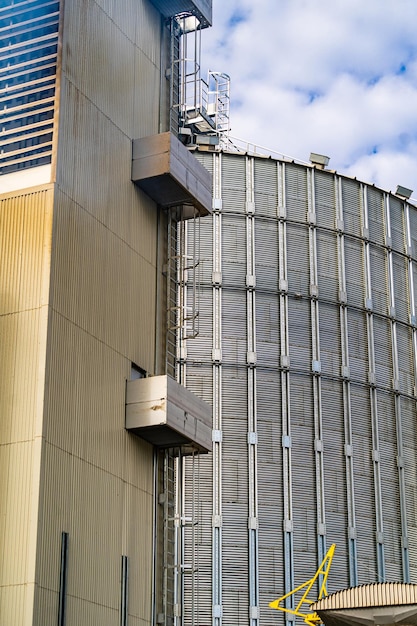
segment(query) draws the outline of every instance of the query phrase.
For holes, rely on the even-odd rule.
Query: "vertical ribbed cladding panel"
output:
[[[415,418],[415,401],[410,398],[401,398],[401,409],[403,429],[404,451],[404,470],[406,497],[408,534],[408,542],[410,565],[410,582],[416,584],[417,580],[417,509],[416,505],[417,495],[417,457],[415,445],[417,438],[417,424]]]
[[[244,213],[246,196],[245,187],[245,161],[242,157],[230,155],[227,159],[223,159],[222,164],[222,175],[223,185],[222,189],[223,207],[223,212]],[[244,240],[242,237],[242,244]]]
[[[257,405],[258,427],[258,499],[259,521],[259,573],[260,605],[262,609],[284,588],[283,555],[283,530],[282,526],[283,514],[282,487],[283,476],[282,469],[282,448],[281,401],[281,377],[279,372],[268,370],[257,366]],[[268,620],[278,616],[270,614]],[[275,348],[278,353],[279,347],[275,342]],[[256,330],[259,334],[259,325]]]
[[[369,389],[365,386],[351,384],[351,393],[352,438],[354,477],[356,522],[358,565],[358,576],[359,584],[377,581],[375,544],[376,522],[375,514],[374,479],[372,461],[372,430],[371,430]]]
[[[113,615],[118,613],[119,593],[120,554],[125,553],[130,556],[130,580],[138,589],[130,604],[131,616],[149,619],[149,576],[144,584],[140,579],[150,566],[152,533],[150,521],[152,514],[152,449],[150,445],[126,433],[124,426],[125,381],[130,372],[130,361],[60,315],[52,313],[50,330],[50,360],[48,370],[48,392],[45,405],[47,447],[45,453],[45,474],[39,542],[38,574],[45,587],[56,591],[57,582],[50,567],[52,538],[58,539],[63,528],[70,533],[71,564],[68,573],[68,593],[72,598],[67,607],[81,622],[87,614],[93,619],[111,620]],[[71,385],[63,385],[62,380],[71,381]]]
[[[368,215],[369,236],[370,240],[378,244],[383,245],[385,242],[385,234],[384,236],[386,222],[384,202],[384,196],[381,191],[368,186],[367,189]]]
[[[369,364],[367,343],[364,338],[366,337],[366,318],[364,312],[353,309],[348,309],[348,329],[349,351],[349,359],[350,375],[353,381],[365,383],[368,381]]]
[[[344,237],[345,244],[344,249],[345,257],[346,277],[347,303],[352,306],[362,308],[364,307],[365,295],[364,264],[364,256],[363,242],[358,239],[350,237]]]
[[[347,587],[349,583],[347,532],[348,527],[346,486],[346,472],[344,450],[344,429],[342,387],[342,382],[325,379],[323,376],[321,383],[322,418],[323,426],[324,485],[326,509],[326,535],[328,544],[336,543],[337,547],[335,558],[332,564],[331,573],[331,580],[337,581],[337,587]],[[324,307],[320,307],[320,317]]]
[[[289,220],[304,223],[306,222],[308,209],[307,208],[307,172],[306,168],[298,166],[294,164],[286,164],[285,171],[286,201],[287,217]]]
[[[201,284],[205,287],[210,288],[212,287],[212,273],[213,269],[212,265],[213,245],[212,218],[210,215],[205,217],[200,218],[200,223],[201,227],[199,230],[199,267]],[[190,245],[191,250],[191,239],[193,232],[192,224],[190,220],[188,231],[189,231],[188,238]]]
[[[223,215],[222,226],[222,283],[224,287],[240,288],[244,288],[246,283],[246,247],[245,243],[246,231],[246,220],[244,215]],[[243,206],[234,205],[236,211],[240,209],[243,211]]]
[[[0,522],[0,546],[2,557],[0,566],[1,616],[3,623],[23,624],[26,612],[31,606],[35,573],[37,527],[41,464],[41,446],[43,431],[43,405],[44,377],[46,358],[52,222],[53,186],[49,186],[15,194],[2,195],[0,199],[0,246],[2,253],[2,262],[0,266],[0,281],[2,289],[0,304],[0,334],[1,356],[0,397],[0,495],[4,513]]]
[[[257,216],[267,216],[275,218],[277,213],[277,165],[275,161],[266,161],[256,159],[254,163],[254,197],[256,208],[256,212]]]
[[[292,374],[291,379],[291,444],[294,533],[294,560],[295,580],[304,581],[306,573],[312,570],[317,559],[316,488],[314,450],[313,400],[311,376]]]
[[[257,214],[255,225],[255,243],[256,255],[255,259],[256,285],[257,290],[264,290],[269,292],[276,293],[278,289],[278,275],[277,271],[278,265],[278,232],[276,220],[267,220],[261,219]]]
[[[338,378],[340,377],[342,364],[341,359],[341,343],[339,307],[334,305],[321,303],[320,306],[320,347],[321,369],[322,373]]]
[[[370,244],[370,261],[372,292],[372,303],[373,311],[382,315],[388,315],[389,313],[388,279],[387,266],[387,252],[384,248]]]
[[[277,369],[280,364],[279,337],[280,328],[279,311],[279,303],[276,295],[264,293],[257,291],[256,306],[256,319],[257,339],[256,343],[257,359],[257,366]]]
[[[317,222],[316,222],[319,227],[329,228],[333,229],[335,225],[336,215],[336,205],[335,178],[327,172],[321,172],[317,169],[315,172],[315,205]]]
[[[297,298],[301,296],[309,296],[310,281],[309,279],[308,236],[308,228],[304,225],[300,225],[287,223],[287,252],[288,274],[288,291],[290,295],[295,295]]]
[[[248,502],[248,465],[246,452],[247,446],[247,368],[243,366],[231,369],[224,366],[223,371],[223,462],[223,616],[226,623],[244,623],[248,616]]]
[[[347,235],[361,236],[362,232],[363,220],[361,190],[360,185],[355,181],[347,179],[342,179],[342,191],[343,213],[344,229]]]
[[[312,351],[311,344],[311,319],[310,302],[307,300],[289,298],[288,302],[288,306],[290,353],[290,358],[291,368],[297,371],[310,372],[311,370]]]
[[[414,387],[415,375],[413,357],[413,344],[412,331],[410,327],[402,324],[397,324],[396,328],[397,338],[399,377],[400,391],[405,394],[410,396],[414,396]]]
[[[212,455],[201,455],[199,459],[190,457],[185,459],[185,470],[187,478],[184,513],[189,520],[185,529],[185,543],[184,562],[186,566],[185,575],[184,624],[194,626],[207,618],[211,611],[212,597],[212,554],[210,549],[212,541],[212,501],[209,487],[212,481]],[[192,494],[193,480],[195,491],[194,503]],[[192,578],[192,567],[194,567],[194,589]]]
[[[396,319],[401,322],[409,323],[410,319],[410,297],[408,285],[408,261],[406,257],[396,253],[392,253],[392,260],[393,277],[394,287],[395,309]]]
[[[417,208],[413,205],[409,205],[409,218],[410,224],[411,246],[411,254],[415,260],[417,257]]]
[[[404,216],[404,212],[403,203],[400,199],[390,196],[389,201],[390,220],[391,228],[391,237],[392,249],[400,253],[404,253],[406,250],[406,226]]]
[[[392,394],[378,391],[377,398],[379,429],[381,473],[382,500],[384,531],[384,543],[386,574],[386,579],[392,581],[401,580],[401,556],[400,551],[401,531],[399,489],[399,483],[397,463],[397,442],[394,398]]]
[[[412,272],[413,274],[412,285],[414,292],[414,294],[417,294],[417,263],[414,259],[412,262]]]
[[[143,257],[140,250],[133,248],[63,193],[57,192],[53,280],[53,296],[52,303],[55,310],[107,345],[122,353],[148,371],[153,371],[154,343],[154,319],[156,270],[147,258]],[[148,234],[150,242],[147,247],[154,247],[152,256],[155,262],[156,240],[152,221],[145,226],[140,217],[140,211],[138,206],[138,218],[132,221],[132,230],[138,228],[138,222],[143,224],[145,231],[140,235],[139,243]],[[146,324],[137,324],[140,319],[146,320]],[[110,292],[113,298],[107,298]]]
[[[246,292],[238,290],[225,290],[223,292],[223,310],[222,329],[223,333],[222,340],[222,353],[223,363],[234,366],[236,363],[243,367],[246,363],[247,343],[246,330]]]
[[[63,43],[64,41],[63,70],[68,78],[89,100],[121,129],[126,135],[131,136],[135,102],[134,89],[135,56],[136,47],[131,33],[124,33],[116,23],[123,11],[114,7],[117,17],[113,19],[95,3],[86,3],[81,0],[65,4]],[[156,60],[160,42],[160,30],[157,12],[148,13],[146,25],[153,36],[153,47],[155,51],[153,55]],[[154,81],[150,82],[150,87],[145,87],[147,81],[141,80],[141,88],[153,89]],[[125,4],[129,7],[135,8],[135,3],[131,0]],[[67,54],[66,46],[70,46],[71,54]]]
[[[377,385],[387,389],[392,387],[393,374],[392,363],[391,340],[391,329],[389,320],[385,318],[375,316],[373,321],[374,325],[374,339],[375,359],[376,381]]]
[[[317,229],[317,251],[318,283],[320,300],[325,300],[337,303],[339,295],[339,282],[337,256],[337,239],[335,233]]]

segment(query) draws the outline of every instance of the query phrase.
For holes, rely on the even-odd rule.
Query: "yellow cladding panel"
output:
[[[18,194],[14,193],[0,195],[0,244],[2,252],[2,262],[0,266],[0,279],[2,287],[2,293],[0,303],[0,315],[29,310],[47,304],[49,283],[49,265],[51,242],[53,187],[49,185],[44,187],[30,190],[25,193]]]
[[[0,343],[2,347],[0,385],[0,497],[8,516],[0,516],[0,573],[2,622],[6,624],[30,623],[25,621],[32,610],[35,573],[36,525],[38,514],[38,498],[40,469],[44,378],[47,332],[52,216],[53,187],[48,185],[18,194],[6,194],[0,197],[0,244],[2,252],[2,262],[0,266],[0,282],[2,289],[0,304]]]

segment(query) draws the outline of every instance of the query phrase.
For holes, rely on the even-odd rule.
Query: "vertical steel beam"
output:
[[[336,186],[336,223],[339,290],[339,307],[341,338],[341,368],[343,403],[344,427],[344,442],[347,500],[347,508],[348,526],[347,530],[348,542],[349,570],[349,580],[352,587],[358,585],[357,550],[354,484],[354,466],[353,453],[350,376],[349,356],[348,321],[346,274],[344,246],[344,221],[342,187],[342,180],[338,175],[335,180]]]
[[[121,599],[120,622],[120,626],[128,626],[128,589],[129,567],[128,558],[126,555],[122,555],[121,560]]]
[[[248,368],[247,372],[248,428],[247,436],[248,448],[248,548],[249,570],[249,626],[257,626],[259,622],[258,540],[258,499],[257,476],[257,425],[256,402],[256,347],[255,288],[256,284],[255,267],[255,213],[254,190],[254,157],[246,157],[246,245],[247,251],[246,260],[247,314],[247,362]]]
[[[66,532],[61,532],[61,550],[60,573],[59,593],[58,604],[58,626],[65,626],[66,620],[66,595],[67,591],[68,557],[69,534]]]
[[[319,327],[318,279],[315,195],[315,170],[311,169],[307,171],[308,179],[308,206],[309,240],[310,291],[311,323],[312,353],[312,376],[313,398],[314,428],[315,466],[316,476],[316,510],[317,532],[318,564],[322,562],[326,553],[326,541],[324,476],[322,411],[321,388],[320,332]]]
[[[222,229],[222,195],[221,176],[222,154],[213,154],[213,341],[212,345],[213,391],[213,450],[212,455],[213,461],[212,470],[213,492],[212,529],[212,626],[221,626],[222,622],[222,367],[221,363],[222,359],[222,299],[221,280],[222,262],[221,251]]]
[[[366,312],[369,372],[369,385],[371,416],[372,442],[372,454],[374,481],[374,489],[376,524],[376,545],[378,582],[385,582],[385,558],[384,554],[383,521],[382,502],[381,479],[379,433],[376,382],[373,313],[372,292],[368,214],[367,193],[367,185],[361,185],[362,189],[363,215],[362,231],[364,256],[365,290],[365,301],[364,305]]]
[[[402,432],[401,399],[400,392],[397,333],[394,283],[393,260],[393,254],[391,248],[387,248],[388,262],[388,292],[390,309],[391,343],[393,370],[393,378],[392,382],[394,397],[397,446],[397,461],[399,488],[401,533],[402,567],[403,582],[409,582],[410,578],[409,568],[408,545],[407,513],[404,468],[404,450]],[[390,243],[391,239],[390,206],[389,195],[385,193],[385,205],[386,241]]]
[[[414,272],[415,270],[412,258],[412,243],[410,223],[409,207],[407,203],[404,203],[404,211],[406,235],[406,250],[408,258],[408,283],[410,310],[409,312],[412,337],[412,349],[414,384],[413,394],[415,398],[417,394],[417,338],[416,303],[416,295],[414,287]],[[408,531],[407,533],[407,537],[403,543],[408,549]],[[408,579],[403,579],[407,582],[410,582],[410,574],[408,570]]]
[[[280,349],[281,397],[282,445],[283,475],[283,520],[284,566],[284,576],[285,594],[289,593],[295,586],[294,567],[293,526],[292,491],[291,464],[291,429],[290,406],[290,362],[289,339],[288,306],[288,280],[287,257],[286,206],[285,163],[277,162],[277,186],[278,204],[277,208],[279,245],[278,250],[279,266],[278,275],[279,279]],[[286,601],[287,608],[294,609],[294,597],[290,596]]]

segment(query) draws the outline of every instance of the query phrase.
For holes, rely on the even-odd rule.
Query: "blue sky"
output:
[[[227,73],[231,78],[231,135],[307,162],[311,151],[329,155],[331,168],[393,191],[398,183],[414,190],[413,197],[417,199],[417,0],[269,0],[213,0],[214,23],[212,28],[203,32],[203,67]]]

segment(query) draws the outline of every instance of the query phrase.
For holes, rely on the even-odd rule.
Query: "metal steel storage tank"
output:
[[[226,152],[199,152],[196,157],[214,174],[213,215],[202,219],[200,237],[201,290],[198,337],[181,343],[178,362],[187,387],[213,405],[213,454],[200,459],[199,518],[197,529],[185,529],[189,547],[184,560],[195,563],[196,575],[185,579],[185,621],[198,610],[201,623],[236,625],[281,623],[283,617],[267,607],[269,602],[310,578],[332,542],[338,544],[329,581],[330,592],[351,585],[384,581],[417,582],[416,457],[417,434],[416,393],[417,330],[415,300],[417,289],[417,208],[403,199],[361,182],[311,165]],[[190,490],[193,476],[187,471],[185,491]],[[185,496],[186,516],[193,505]],[[190,228],[188,235],[190,246],[195,233]]]

